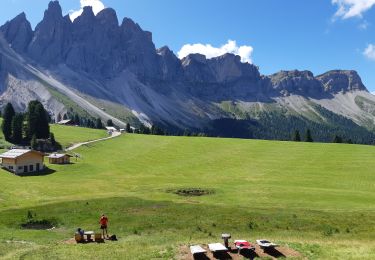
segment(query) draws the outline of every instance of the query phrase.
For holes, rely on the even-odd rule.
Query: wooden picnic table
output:
[[[84,235],[86,235],[88,241],[91,240],[91,236],[92,236],[96,233],[93,231],[86,231],[85,230]]]

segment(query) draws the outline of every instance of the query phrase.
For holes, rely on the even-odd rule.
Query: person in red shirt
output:
[[[101,225],[100,229],[102,229],[102,236],[104,240],[105,236],[105,232],[108,239],[109,238],[108,231],[107,232],[108,223],[108,219],[106,215],[104,214],[102,214],[102,216],[100,218],[99,224]]]

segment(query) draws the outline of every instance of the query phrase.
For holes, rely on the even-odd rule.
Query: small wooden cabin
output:
[[[7,170],[16,174],[20,174],[38,172],[44,170],[44,154],[38,151],[27,149],[12,149],[0,155],[2,167]]]
[[[68,164],[70,163],[70,159],[72,156],[68,154],[59,154],[55,153],[48,156],[50,165],[51,164]]]

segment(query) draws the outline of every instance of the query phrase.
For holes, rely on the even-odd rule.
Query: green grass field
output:
[[[72,144],[82,142],[89,141],[106,137],[108,137],[108,135],[105,130],[92,129],[88,128],[84,128],[72,126],[63,126],[54,124],[50,126],[50,131],[54,133],[57,141],[65,148],[71,146]]]
[[[221,232],[229,232],[235,237],[253,241],[258,238],[268,238],[299,251],[306,259],[375,259],[375,147],[352,145],[278,142],[247,140],[182,137],[165,137],[134,135],[124,135],[114,139],[82,147],[77,150],[83,158],[71,165],[49,167],[57,172],[50,175],[35,177],[18,177],[0,170],[0,258],[15,259],[73,259],[80,258],[103,259],[178,259],[180,246],[198,243],[221,242],[220,236]],[[71,238],[76,228],[98,231],[98,218],[104,211],[110,218],[110,232],[119,236],[119,241],[102,244],[71,245],[64,242]],[[48,219],[56,225],[56,230],[24,230],[20,225],[26,221],[28,210],[39,220]],[[77,140],[78,136],[85,136],[88,129],[74,128],[78,131],[74,135],[71,128],[52,128],[58,140],[66,144]],[[183,197],[167,191],[183,188],[200,188],[210,190],[212,194],[199,197]]]

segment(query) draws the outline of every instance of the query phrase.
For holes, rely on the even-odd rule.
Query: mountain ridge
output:
[[[264,108],[276,107],[285,109],[286,113],[291,113],[310,120],[311,111],[315,111],[312,104],[349,119],[359,126],[369,129],[375,120],[371,106],[375,100],[363,84],[358,73],[352,70],[332,70],[316,76],[310,71],[282,71],[269,75],[262,75],[254,64],[241,62],[239,55],[227,54],[209,59],[200,54],[191,54],[181,60],[166,46],[157,49],[152,40],[152,33],[144,30],[130,18],[124,18],[120,24],[115,10],[107,8],[95,15],[90,7],[85,7],[82,14],[72,22],[68,16],[63,16],[61,7],[58,1],[51,1],[41,22],[32,30],[24,12],[0,27],[0,31],[12,50],[24,59],[24,65],[31,64],[41,72],[52,77],[81,96],[90,96],[94,100],[104,100],[123,107],[131,113],[133,122],[138,121],[149,126],[156,124],[177,131],[188,129],[195,131],[212,132],[212,121],[227,118],[242,120],[244,115],[253,116],[253,107],[263,107],[263,113],[269,113]],[[16,86],[27,88],[28,84],[22,77],[22,73],[15,73],[11,66],[4,64],[0,68],[2,94],[0,100],[17,101]],[[233,102],[238,107],[231,112],[226,111],[222,106],[223,102]],[[59,114],[64,113],[64,109],[48,109],[54,118]],[[336,101],[342,96],[350,98],[346,105]],[[18,79],[11,87],[7,79],[11,78]],[[357,96],[363,97],[361,102],[355,101]],[[0,53],[8,52],[3,45]],[[32,97],[42,99],[41,94]],[[65,106],[65,112],[70,109]],[[94,116],[97,112],[91,111]]]

